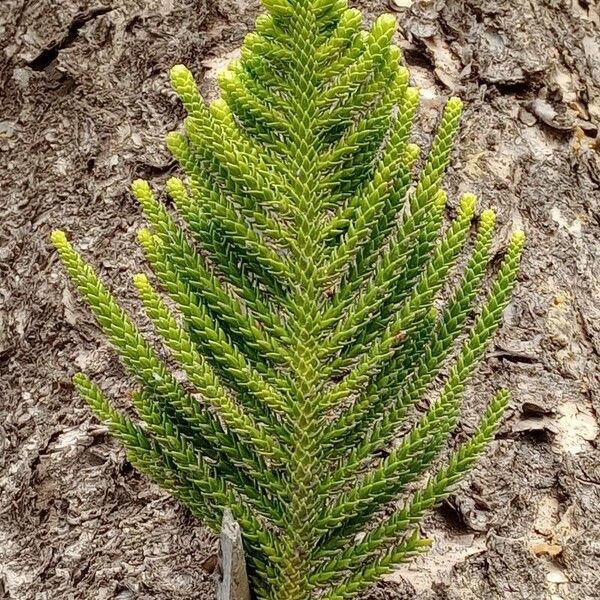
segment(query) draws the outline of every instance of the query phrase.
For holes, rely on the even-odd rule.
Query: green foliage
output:
[[[138,180],[132,185],[149,225],[138,238],[155,276],[137,275],[134,282],[148,317],[171,354],[157,353],[60,230],[51,236],[64,265],[138,385],[132,396],[133,418],[117,410],[85,375],[77,374],[74,381],[83,397],[125,447],[132,463],[189,507],[193,514],[217,530],[225,507],[230,507],[243,529],[256,596],[269,600],[344,599],[355,597],[378,577],[427,546],[417,527],[424,512],[439,503],[472,465],[492,437],[509,397],[501,390],[489,405],[471,438],[459,445],[428,478],[423,478],[457,426],[464,389],[499,324],[515,282],[524,236],[515,232],[484,300],[479,304],[492,245],[495,215],[487,209],[476,218],[475,196],[463,195],[454,220],[445,225],[446,195],[441,186],[463,106],[458,98],[449,99],[429,152],[416,170],[420,151],[409,139],[419,100],[392,40],[395,20],[386,15],[362,32],[360,13],[341,0],[263,0],[269,12],[257,20],[256,32],[247,36],[240,59],[219,78],[222,98],[206,106],[188,69],[174,66],[170,80],[188,112],[183,133],[170,133],[167,144],[185,172],[186,181],[174,178],[166,183],[175,211],[154,196],[148,183]],[[479,221],[471,242],[472,221]]]

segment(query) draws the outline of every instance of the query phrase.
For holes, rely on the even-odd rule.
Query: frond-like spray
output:
[[[125,447],[132,463],[183,503],[201,520],[217,530],[224,510],[229,507],[242,527],[255,594],[266,600],[351,599],[388,570],[427,547],[417,528],[424,513],[440,502],[473,465],[493,435],[509,398],[503,389],[492,399],[473,436],[447,457],[439,470],[423,478],[457,425],[464,389],[499,325],[515,284],[524,236],[516,231],[487,293],[483,291],[495,224],[494,212],[485,209],[477,219],[476,197],[463,195],[455,220],[445,225],[446,194],[442,183],[463,107],[459,98],[448,100],[432,145],[417,170],[420,149],[409,140],[420,97],[392,41],[395,24],[391,15],[381,16],[368,31],[361,31],[361,14],[341,0],[263,0],[267,10],[245,41],[240,58],[220,76],[221,99],[205,105],[190,72],[183,65],[172,68],[171,83],[189,113],[182,132],[169,133],[167,144],[186,176],[166,182],[178,219],[153,193],[148,182],[134,181],[132,188],[149,225],[137,236],[153,273],[135,275],[134,282],[147,315],[170,353],[169,363],[152,346],[60,230],[51,237],[68,272],[137,384],[131,398],[137,417],[123,415],[83,373],[75,376],[76,389]],[[414,408],[425,399],[429,406],[419,414]]]

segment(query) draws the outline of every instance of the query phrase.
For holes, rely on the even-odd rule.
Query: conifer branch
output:
[[[453,203],[442,186],[463,107],[459,98],[449,98],[432,142],[419,168],[420,149],[410,137],[420,101],[394,41],[394,18],[385,14],[364,32],[361,13],[341,0],[262,0],[267,10],[244,41],[240,58],[219,76],[221,98],[206,105],[190,71],[179,64],[171,70],[171,83],[189,115],[181,131],[168,134],[167,144],[186,178],[171,178],[165,186],[174,208],[153,193],[149,182],[135,181],[131,187],[148,224],[137,236],[154,277],[139,274],[133,279],[146,314],[170,356],[164,361],[61,231],[51,234],[61,262],[137,384],[131,396],[134,418],[121,411],[82,373],[73,377],[78,392],[124,447],[132,464],[175,497],[208,526],[218,530],[224,510],[230,509],[242,528],[254,594],[260,600],[343,600],[357,597],[380,576],[430,545],[417,531],[424,513],[437,505],[469,470],[493,436],[509,398],[503,389],[489,405],[472,437],[451,453],[444,466],[432,475],[430,467],[443,452],[459,422],[464,391],[498,328],[516,282],[524,235],[516,231],[483,299],[479,300],[490,264],[495,217],[488,209],[481,213],[468,258],[459,260],[470,241],[477,200],[471,193],[461,197],[456,218],[447,223],[446,206]]]

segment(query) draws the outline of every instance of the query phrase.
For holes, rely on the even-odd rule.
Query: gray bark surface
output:
[[[194,600],[215,598],[216,538],[167,495],[132,469],[123,452],[81,402],[70,383],[73,373],[83,369],[125,408],[132,386],[88,311],[68,283],[48,240],[51,229],[61,226],[110,284],[127,309],[141,315],[130,278],[144,265],[134,235],[144,222],[127,189],[132,179],[144,176],[158,189],[176,168],[164,145],[164,134],[179,127],[184,114],[168,83],[168,67],[179,62],[191,67],[207,95],[214,94],[214,70],[233,55],[253,23],[259,5],[248,0],[1,0],[0,5],[0,587],[0,598],[19,600]],[[470,189],[479,195],[479,206],[498,210],[498,254],[512,229],[521,226],[529,236],[519,286],[503,327],[470,389],[454,444],[472,431],[478,415],[500,385],[512,390],[511,406],[499,433],[480,465],[443,506],[428,517],[422,531],[434,541],[431,553],[400,569],[364,597],[370,600],[583,600],[600,598],[600,452],[598,445],[600,402],[600,159],[600,23],[597,0],[395,0],[400,27],[397,36],[414,83],[424,89],[416,141],[427,144],[444,99],[455,93],[465,100],[466,112],[447,182],[452,217],[459,194]],[[371,17],[390,8],[383,3],[364,0],[358,5]]]

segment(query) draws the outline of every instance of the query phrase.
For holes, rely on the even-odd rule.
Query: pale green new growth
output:
[[[118,411],[83,373],[73,379],[83,397],[125,447],[132,463],[185,504],[202,521],[218,530],[224,508],[230,508],[242,527],[256,597],[273,600],[347,599],[356,597],[373,581],[428,545],[417,529],[422,515],[442,500],[471,467],[493,435],[509,397],[502,389],[491,402],[472,436],[447,456],[438,471],[423,477],[445,447],[458,422],[463,391],[497,328],[515,283],[524,236],[515,232],[487,294],[483,292],[496,218],[489,209],[477,216],[475,196],[463,195],[454,220],[445,225],[446,194],[441,186],[463,106],[458,98],[448,100],[436,135],[426,156],[409,139],[419,100],[392,40],[395,22],[388,14],[378,19],[367,33],[361,30],[361,15],[342,0],[262,0],[268,10],[245,40],[241,55],[219,78],[222,98],[206,106],[188,69],[174,66],[170,78],[188,113],[183,133],[170,133],[167,143],[187,177],[166,182],[176,213],[155,197],[147,181],[134,181],[133,190],[149,223],[138,238],[155,277],[139,274],[133,279],[146,312],[170,355],[156,352],[60,230],[51,236],[66,268],[138,385],[132,396],[135,419]]]

